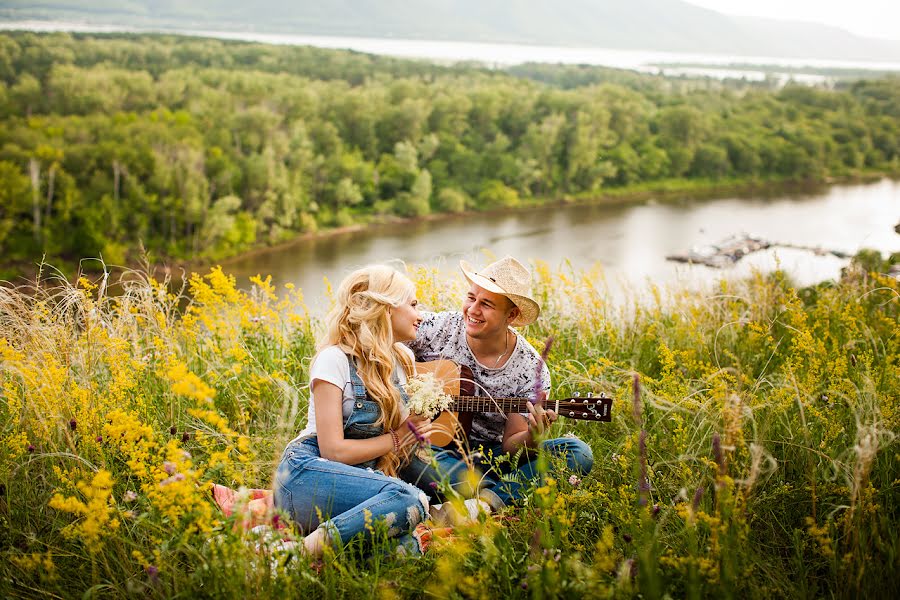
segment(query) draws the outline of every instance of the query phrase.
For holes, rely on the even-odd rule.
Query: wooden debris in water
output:
[[[684,253],[667,255],[665,259],[680,262],[694,264],[700,264],[715,268],[721,268],[731,266],[748,254],[774,247],[781,247],[805,250],[812,252],[820,256],[830,254],[843,259],[850,258],[849,254],[841,251],[794,244],[770,242],[761,238],[745,234],[731,236],[718,243],[700,247],[695,247]]]
[[[666,258],[673,261],[696,264],[701,264],[716,268],[720,268],[732,265],[749,253],[769,248],[771,244],[763,239],[744,234],[737,236],[732,236],[716,244],[692,248],[686,253],[667,255]]]

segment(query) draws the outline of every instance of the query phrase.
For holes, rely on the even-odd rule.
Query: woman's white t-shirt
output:
[[[328,346],[320,351],[315,358],[310,369],[310,398],[307,425],[293,441],[297,441],[315,436],[317,432],[315,413],[315,389],[317,381],[324,381],[334,385],[342,390],[342,420],[345,424],[354,409],[355,398],[352,384],[350,380],[350,367],[348,357],[338,346]],[[394,375],[401,385],[405,385],[407,380],[404,370],[401,365],[397,364],[394,370]],[[407,406],[400,406],[401,418],[406,419],[409,413]],[[401,351],[408,352],[412,361],[412,351],[403,346]]]

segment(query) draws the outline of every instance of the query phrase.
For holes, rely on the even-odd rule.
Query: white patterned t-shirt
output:
[[[538,353],[525,338],[511,329],[516,336],[516,344],[507,362],[499,368],[490,368],[478,362],[468,345],[462,313],[456,310],[436,313],[422,313],[423,320],[418,329],[416,340],[409,343],[418,361],[428,361],[440,359],[447,359],[471,368],[476,385],[476,397],[517,397],[533,399],[538,371],[540,367],[540,389],[548,392],[550,388],[550,372]],[[476,448],[480,445],[487,447],[501,443],[507,420],[506,415],[501,413],[476,413],[473,418],[469,441],[471,447]]]

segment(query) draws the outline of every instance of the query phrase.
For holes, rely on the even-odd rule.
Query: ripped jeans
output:
[[[320,526],[325,529],[328,538],[332,543],[345,544],[359,534],[370,540],[374,523],[382,519],[388,528],[388,535],[393,537],[408,532],[427,517],[428,501],[427,496],[414,486],[371,469],[348,465],[322,458],[315,437],[287,445],[277,470],[274,485],[275,506],[288,512],[295,523],[307,534]]]

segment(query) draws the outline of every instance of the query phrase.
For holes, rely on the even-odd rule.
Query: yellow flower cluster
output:
[[[218,470],[223,478],[241,484],[245,483],[246,473],[239,467],[249,465],[255,458],[255,454],[248,436],[239,434],[230,427],[227,420],[215,411],[191,408],[186,412],[204,424],[205,428],[197,432],[196,442],[205,449],[208,455],[206,468]]]
[[[184,363],[173,359],[165,372],[165,376],[172,383],[172,391],[178,395],[195,400],[201,403],[211,403],[215,395],[215,389],[209,386],[205,383],[195,374],[190,371]]]
[[[57,580],[58,576],[52,552],[48,551],[42,554],[38,553],[34,553],[22,555],[11,555],[10,558],[11,563],[23,571],[36,575],[38,580],[45,582],[53,582]]]
[[[151,469],[151,479],[143,485],[143,489],[153,506],[161,515],[163,523],[176,526],[178,531],[183,531],[188,534],[197,532],[208,533],[217,524],[213,517],[213,506],[205,492],[206,487],[200,484],[202,470],[195,469],[189,453],[182,449],[177,440],[170,440],[163,449],[163,463],[156,462]]]
[[[77,485],[83,499],[72,496],[66,497],[60,494],[54,495],[49,502],[49,506],[60,511],[72,513],[79,519],[62,530],[64,534],[81,540],[90,553],[96,554],[102,551],[104,538],[115,534],[120,524],[117,518],[112,496],[113,477],[107,470],[99,470],[89,483],[82,481]]]
[[[107,415],[107,421],[103,428],[105,439],[124,456],[130,470],[140,479],[146,479],[150,477],[150,470],[149,465],[155,456],[157,447],[152,428],[140,422],[138,418],[131,413],[121,410],[115,410]]]

